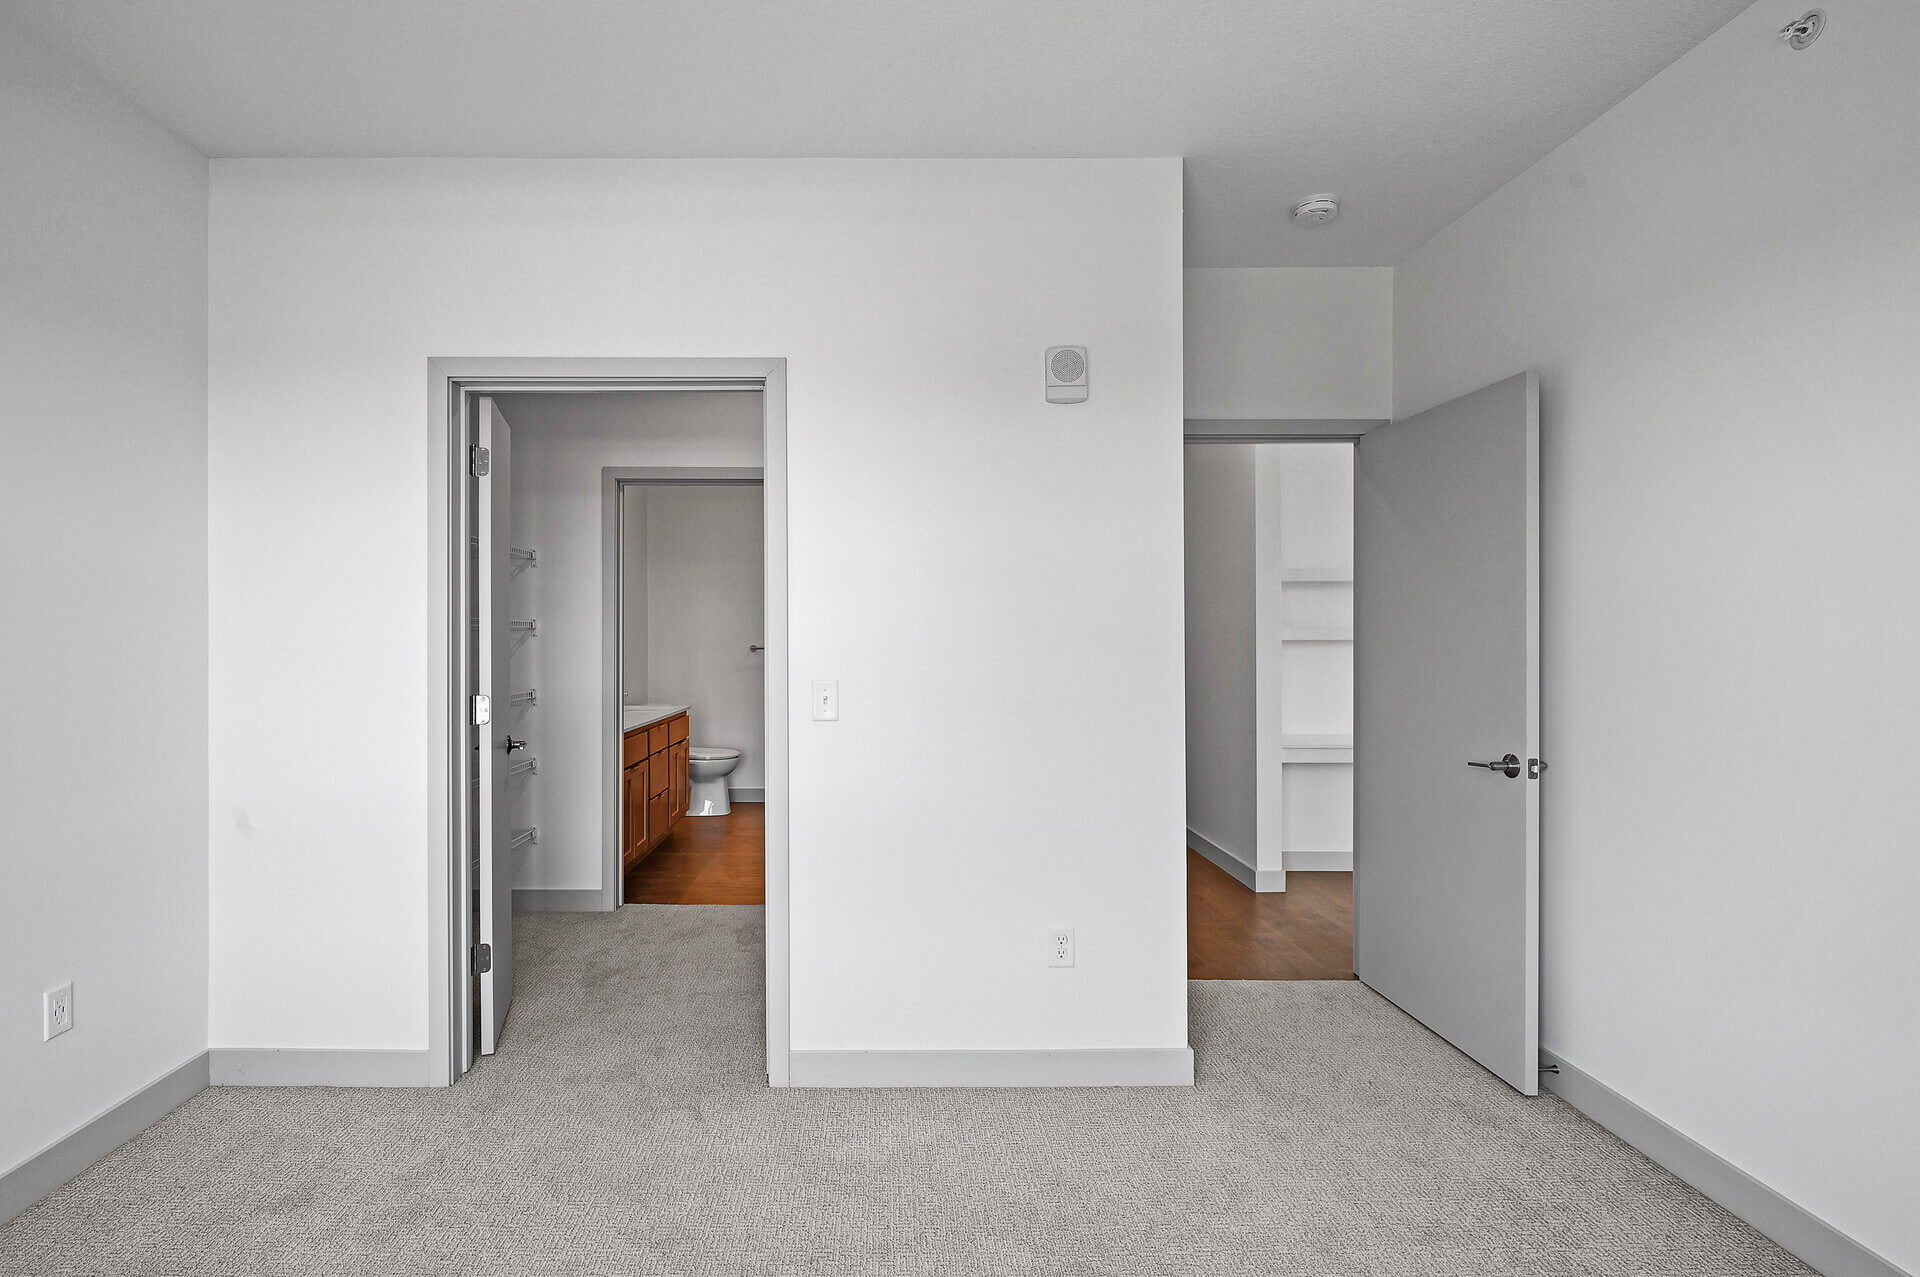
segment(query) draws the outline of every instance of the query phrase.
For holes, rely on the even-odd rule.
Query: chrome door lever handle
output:
[[[1487,762],[1468,762],[1469,766],[1502,773],[1509,778],[1518,778],[1521,773],[1521,762],[1517,755],[1509,753],[1499,760]]]
[[[763,646],[758,644],[750,644],[748,650],[751,652],[759,652],[764,650]]]
[[[506,739],[504,746],[505,750],[510,753],[520,749],[525,748],[528,742],[514,738],[509,735]]]

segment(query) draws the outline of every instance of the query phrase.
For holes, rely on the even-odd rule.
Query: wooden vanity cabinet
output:
[[[669,745],[669,786],[671,818],[675,820],[687,813],[690,805],[690,747],[687,740],[683,739]]]
[[[623,871],[631,868],[659,845],[686,811],[690,800],[689,752],[690,720],[685,713],[625,732],[623,739],[622,829],[621,836]]]

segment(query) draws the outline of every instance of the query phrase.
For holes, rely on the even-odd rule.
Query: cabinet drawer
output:
[[[648,747],[648,732],[638,729],[623,736],[623,767],[631,765],[648,757],[652,751]]]
[[[664,722],[652,725],[647,730],[647,753],[652,754],[664,749],[668,743],[667,726]]]
[[[667,743],[671,744],[688,740],[690,733],[690,720],[688,715],[682,714],[670,719],[666,725],[668,730]]]
[[[649,759],[647,771],[648,775],[647,793],[649,797],[664,793],[669,789],[673,770],[670,761],[670,754],[665,750]]]
[[[662,793],[649,798],[646,809],[647,825],[650,837],[657,837],[665,834],[670,824],[670,806],[667,794]]]

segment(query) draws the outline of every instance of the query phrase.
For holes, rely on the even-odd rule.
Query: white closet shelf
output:
[[[1353,638],[1352,626],[1342,625],[1316,626],[1283,627],[1280,632],[1281,642],[1351,642]]]
[[[1351,735],[1286,734],[1280,737],[1281,763],[1348,763],[1352,762],[1353,740]]]
[[[1291,567],[1282,569],[1281,578],[1283,582],[1310,583],[1350,583],[1354,580],[1352,568],[1347,567]]]

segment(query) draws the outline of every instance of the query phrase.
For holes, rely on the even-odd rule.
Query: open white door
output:
[[[511,636],[507,592],[511,578],[510,535],[511,450],[509,426],[489,397],[475,399],[475,442],[485,463],[478,465],[476,515],[479,542],[476,567],[476,610],[479,621],[474,686],[491,699],[487,720],[474,728],[479,798],[476,826],[478,835],[476,936],[479,991],[479,1050],[482,1055],[495,1053],[513,994],[512,900],[513,854],[507,782],[510,751],[518,745],[509,734]]]
[[[1525,1095],[1538,1093],[1539,651],[1538,388],[1527,372],[1361,436],[1356,476],[1354,969],[1359,978]]]

